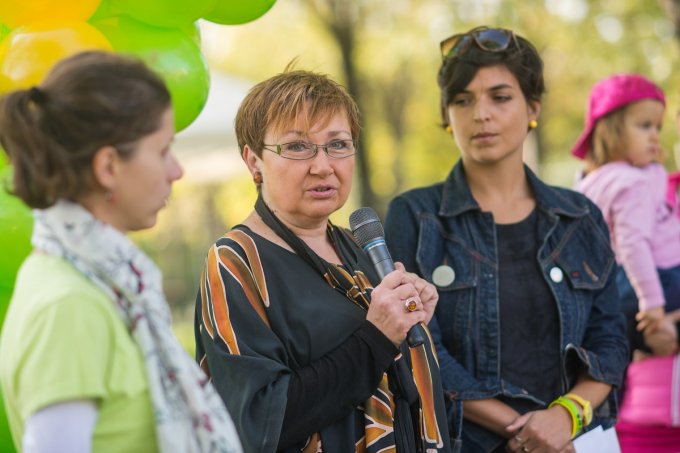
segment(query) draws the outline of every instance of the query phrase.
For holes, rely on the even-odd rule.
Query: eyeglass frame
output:
[[[317,156],[319,148],[322,148],[328,157],[332,159],[341,159],[355,155],[358,150],[357,141],[350,139],[335,139],[323,144],[318,144],[301,140],[278,144],[264,144],[262,148],[276,154],[282,158],[290,160],[309,160],[314,158]],[[293,143],[302,143],[314,146],[314,154],[309,157],[303,158],[286,157],[282,155],[282,147]],[[336,157],[329,154],[328,147],[332,142],[352,142],[355,151],[345,156]],[[276,147],[276,150],[268,148],[272,146]]]
[[[519,44],[516,35],[512,30],[501,28],[490,28],[486,26],[481,26],[472,29],[464,33],[455,34],[445,39],[440,42],[440,51],[442,55],[442,62],[465,54],[473,43],[480,49],[487,52],[496,53],[506,51],[512,43],[519,49]],[[500,31],[508,38],[506,43],[497,48],[489,48],[479,41],[478,34],[485,31]],[[466,46],[456,52],[452,55],[457,46]],[[469,38],[464,44],[463,39],[467,37]]]

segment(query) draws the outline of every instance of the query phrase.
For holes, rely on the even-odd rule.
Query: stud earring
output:
[[[528,124],[530,129],[534,129],[538,126],[538,122],[536,120],[532,120],[528,122],[530,123]]]
[[[453,130],[452,132],[452,127],[449,125],[447,125],[445,129],[445,130],[448,134],[452,134]]]
[[[258,187],[262,185],[263,179],[262,174],[259,172],[255,172],[253,176],[253,181],[255,184]]]

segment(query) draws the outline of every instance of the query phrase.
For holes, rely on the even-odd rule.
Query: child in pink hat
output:
[[[571,152],[574,156],[584,160],[584,171],[575,188],[594,201],[601,210],[609,227],[611,241],[618,265],[617,281],[623,310],[629,320],[631,348],[644,350],[648,353],[666,356],[670,362],[678,352],[678,338],[676,323],[680,316],[680,221],[676,209],[666,201],[668,174],[661,164],[663,153],[660,143],[660,134],[665,108],[665,95],[657,85],[637,74],[617,74],[599,82],[591,89],[584,130]],[[671,382],[675,382],[680,393],[680,367],[676,379],[670,379],[667,372],[662,371],[656,361],[645,360],[632,364],[628,372],[618,431],[624,453],[647,452],[652,446],[655,452],[676,452],[680,441],[680,429],[671,418]],[[667,418],[650,416],[650,409],[655,409],[657,414],[669,413]],[[680,412],[680,398],[676,395],[675,408]]]

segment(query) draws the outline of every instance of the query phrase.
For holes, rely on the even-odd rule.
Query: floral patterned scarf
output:
[[[35,211],[35,222],[32,240],[33,246],[44,253],[64,258],[108,295],[115,304],[117,310],[140,349],[144,359],[155,417],[158,443],[161,452],[194,453],[202,452],[241,453],[242,449],[233,423],[220,398],[199,367],[182,348],[171,329],[170,312],[162,290],[161,273],[151,260],[123,234],[114,228],[99,221],[79,204],[61,200],[48,209]]]

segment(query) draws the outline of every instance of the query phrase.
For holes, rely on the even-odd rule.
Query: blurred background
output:
[[[191,319],[197,283],[206,250],[214,240],[249,213],[257,194],[239,154],[233,131],[233,120],[240,100],[252,85],[282,70],[292,61],[300,68],[328,73],[349,88],[361,107],[363,127],[353,194],[347,206],[333,217],[336,224],[347,225],[348,214],[361,205],[372,206],[382,215],[387,203],[398,192],[444,179],[460,154],[450,137],[441,129],[436,74],[440,63],[439,42],[449,36],[481,24],[511,28],[534,43],[544,58],[547,89],[538,128],[529,135],[525,149],[526,162],[548,183],[570,187],[580,163],[568,153],[581,131],[587,97],[592,83],[613,73],[636,71],[648,76],[666,90],[668,105],[662,140],[668,152],[667,168],[674,171],[680,142],[675,125],[680,77],[675,71],[680,60],[674,2],[621,0],[455,0],[279,0],[267,14],[255,21],[234,28],[199,21],[202,47],[212,75],[207,104],[194,123],[178,134],[174,148],[187,173],[177,184],[169,207],[162,213],[157,227],[134,238],[159,263],[165,275],[167,296],[177,313],[176,320]]]
[[[257,193],[240,157],[232,126],[239,103],[252,85],[284,70],[293,61],[296,68],[327,73],[347,87],[359,104],[363,121],[353,193],[346,207],[332,217],[336,224],[347,226],[349,213],[361,206],[372,206],[383,216],[387,204],[394,195],[416,186],[430,184],[445,178],[459,154],[453,141],[440,127],[439,102],[436,75],[440,62],[439,41],[479,25],[509,28],[533,42],[544,58],[547,89],[538,126],[527,138],[525,160],[546,182],[570,187],[580,163],[568,153],[581,131],[587,97],[593,82],[617,72],[640,72],[664,87],[669,102],[661,141],[668,152],[667,168],[674,171],[680,161],[680,141],[675,123],[679,105],[680,77],[675,71],[679,60],[680,0],[252,0],[267,7],[241,20],[207,20],[200,15],[177,24],[152,24],[156,27],[179,26],[200,51],[201,60],[188,69],[200,68],[200,79],[174,89],[177,99],[188,104],[181,107],[174,149],[185,170],[185,177],[177,183],[168,208],[163,211],[155,228],[132,237],[152,258],[164,273],[166,293],[174,314],[174,326],[188,351],[193,352],[193,307],[206,249],[251,210]],[[137,51],[142,40],[151,50],[162,45],[145,37],[147,28],[137,29],[112,6],[125,0],[102,2],[91,22],[107,37],[116,51],[128,46]],[[0,198],[0,224],[5,244],[27,243],[30,231],[30,214],[9,196]],[[29,248],[0,246],[0,272],[10,283],[0,287],[0,323],[8,300],[16,267]],[[0,25],[0,40],[17,32],[10,26]],[[198,98],[198,110],[187,113]],[[136,0],[140,5],[154,0]],[[0,63],[4,52],[0,41]],[[0,93],[3,82],[0,64]]]

